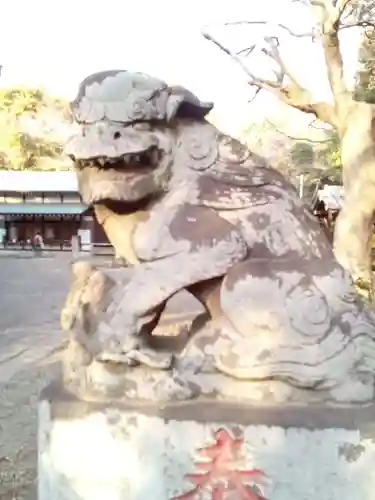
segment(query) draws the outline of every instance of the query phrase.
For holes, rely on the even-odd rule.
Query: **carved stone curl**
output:
[[[70,334],[70,346],[65,364],[65,382],[67,387],[87,399],[112,397],[147,400],[169,400],[201,397],[262,403],[301,402],[365,403],[374,400],[375,348],[375,315],[360,299],[349,276],[335,260],[330,246],[318,223],[303,204],[292,185],[279,173],[237,141],[221,133],[204,118],[213,105],[203,103],[186,89],[173,87],[147,75],[122,71],[93,74],[82,83],[71,111],[82,129],[67,145],[66,150],[75,163],[82,198],[107,220],[115,220],[118,247],[128,248],[135,265],[130,280],[125,281],[120,269],[113,278],[110,271],[76,264],[73,284],[63,314],[63,328]],[[168,299],[181,290],[188,290],[205,306],[210,319],[199,329],[193,329],[185,346],[178,350],[157,347],[153,333]]]

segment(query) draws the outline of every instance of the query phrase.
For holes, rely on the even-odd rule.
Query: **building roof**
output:
[[[318,191],[318,199],[324,203],[327,209],[336,210],[340,210],[342,206],[344,198],[344,190],[343,186],[337,185],[325,185],[324,188]]]
[[[89,208],[85,205],[80,203],[75,203],[67,204],[69,203],[60,204],[44,203],[22,204],[0,204],[0,214],[5,215],[44,215],[46,214],[51,215],[76,215],[84,212]]]
[[[4,170],[0,172],[0,192],[70,192],[78,192],[78,186],[75,171],[10,171]]]

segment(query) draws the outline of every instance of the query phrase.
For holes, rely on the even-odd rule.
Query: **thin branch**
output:
[[[345,11],[349,5],[352,1],[353,0],[339,0],[337,3],[337,20],[339,23],[341,19],[344,14]]]
[[[237,56],[244,55],[246,57],[250,55],[253,51],[255,49],[256,45],[252,45],[252,46],[242,49],[237,52],[236,53]]]
[[[211,42],[215,45],[222,51],[228,55],[234,62],[236,62],[250,79],[249,84],[254,85],[260,87],[264,89],[269,86],[271,88],[275,86],[277,87],[277,84],[269,80],[258,81],[258,80],[242,61],[240,57],[235,53],[225,46],[215,38],[211,35],[206,32],[203,32],[202,35],[205,39]],[[252,52],[256,48],[256,44],[252,48]]]
[[[374,28],[375,26],[375,22],[365,21],[359,21],[354,23],[348,24],[344,24],[340,25],[339,30],[341,31],[348,28],[358,27],[367,28]]]
[[[277,38],[273,37],[266,37],[265,40],[268,44],[268,48],[263,48],[262,51],[265,54],[276,63],[280,71],[278,75],[276,75],[277,79],[277,84],[281,87],[283,83],[286,76],[291,80],[292,84],[296,87],[300,87],[298,83],[288,70],[281,56],[279,49],[279,43]],[[304,93],[306,91],[303,89]]]
[[[301,33],[294,32],[292,29],[285,25],[281,23],[277,23],[276,26],[285,31],[292,36],[298,38],[311,37],[315,36],[313,31],[309,32]],[[242,20],[244,21],[240,21],[228,22],[223,25],[227,26],[246,25],[264,25],[269,24],[269,21],[250,21]]]
[[[328,130],[320,125],[319,124],[316,119],[313,119],[309,124],[309,128],[319,131],[326,131]]]
[[[290,139],[297,142],[308,142],[314,144],[322,144],[327,143],[331,141],[331,138],[328,138],[320,140],[315,140],[310,138],[302,137],[295,137],[288,134],[284,131],[282,130],[268,118],[266,117],[265,121],[274,128],[277,132]]]
[[[297,38],[311,38],[313,42],[316,37],[316,33],[314,29],[310,31],[306,32],[295,32],[289,27],[281,23],[276,23],[274,26],[283,30],[287,32],[291,36]],[[339,29],[340,31],[346,29],[356,27],[364,27],[362,28],[371,27],[375,27],[375,21],[361,20],[355,22],[347,24],[340,24]],[[224,23],[224,26],[255,25],[265,25],[270,24],[269,21],[253,21],[241,20],[239,21],[235,21]]]
[[[263,49],[263,52],[274,60],[279,65],[280,73],[277,77],[277,82],[258,77],[246,66],[238,55],[225,46],[209,33],[205,32],[202,34],[205,39],[211,42],[230,57],[235,62],[240,66],[249,79],[247,83],[260,89],[269,91],[287,105],[306,113],[313,114],[319,119],[336,127],[336,117],[334,109],[330,104],[323,102],[319,102],[313,103],[310,94],[306,89],[302,88],[288,72],[283,62],[278,49],[277,39],[274,37],[266,39],[269,43],[269,49]],[[291,85],[287,86],[283,85],[284,76],[288,76],[291,81]],[[255,44],[252,50],[256,48]]]
[[[261,91],[262,89],[259,87],[255,87],[255,91],[253,96],[248,102],[248,104],[252,103],[256,98]]]

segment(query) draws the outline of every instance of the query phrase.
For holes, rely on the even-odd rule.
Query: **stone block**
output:
[[[39,500],[312,500],[375,500],[375,446],[374,405],[363,408],[344,407],[298,406],[286,408],[254,406],[214,402],[194,401],[161,405],[151,404],[86,402],[76,399],[56,383],[44,390],[40,398],[39,415]]]

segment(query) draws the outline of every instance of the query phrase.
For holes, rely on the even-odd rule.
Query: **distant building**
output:
[[[344,196],[344,188],[340,185],[325,185],[320,189],[318,190],[313,204],[313,213],[319,220],[327,235],[332,242],[333,239],[334,226],[336,218],[343,204]]]
[[[41,233],[46,248],[71,248],[72,236],[79,236],[83,250],[90,250],[94,244],[105,245],[110,245],[101,227],[96,221],[91,209],[82,203],[78,190],[76,175],[73,171],[50,172],[34,171],[0,171],[0,238],[5,245],[11,247],[17,247],[26,245],[28,241],[32,241],[36,233]]]
[[[343,186],[339,185],[324,185],[323,188],[318,191],[318,200],[322,202],[326,210],[339,211],[342,206],[344,198],[344,190]]]

